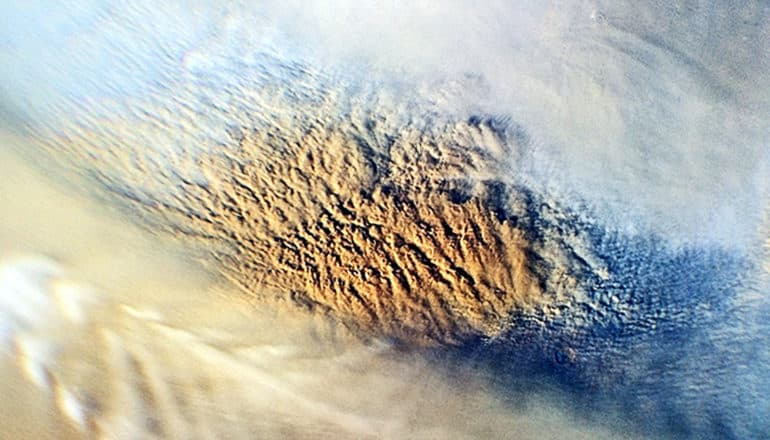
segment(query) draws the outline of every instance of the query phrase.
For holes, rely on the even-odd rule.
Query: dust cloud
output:
[[[618,431],[619,418],[598,428],[572,413],[569,403],[543,383],[540,393],[502,396],[495,387],[493,377],[479,370],[441,365],[419,353],[404,351],[374,337],[365,342],[341,325],[290,308],[251,303],[200,265],[173,241],[138,227],[115,210],[58,183],[12,152],[28,140],[4,134],[0,170],[3,174],[0,279],[3,328],[2,339],[2,436],[16,438],[255,438],[510,438],[616,438],[631,431]]]
[[[376,8],[354,1],[202,2],[183,4],[78,2],[77,6],[42,3],[0,7],[0,113],[8,129],[1,146],[0,319],[9,380],[2,386],[28,404],[24,413],[2,407],[8,433],[65,430],[73,436],[264,437],[505,438],[615,437],[632,435],[623,419],[637,417],[634,427],[684,436],[757,436],[766,429],[756,416],[766,401],[756,390],[767,388],[767,273],[767,210],[770,193],[770,74],[770,6],[762,2],[519,2],[489,1],[482,7],[464,2],[379,2]],[[500,384],[498,373],[517,380],[528,361],[573,387],[568,395],[548,381],[520,389]],[[605,399],[625,406],[621,417],[602,410]],[[49,415],[49,423],[27,424],[37,411]],[[468,363],[480,352],[503,354]]]

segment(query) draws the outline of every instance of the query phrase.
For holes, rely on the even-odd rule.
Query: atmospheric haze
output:
[[[501,2],[338,2],[207,2],[179,3],[39,2],[0,9],[0,114],[3,124],[0,198],[0,340],[4,361],[2,422],[3,435],[15,438],[632,438],[759,438],[769,435],[770,347],[768,280],[770,273],[770,6],[761,2]]]

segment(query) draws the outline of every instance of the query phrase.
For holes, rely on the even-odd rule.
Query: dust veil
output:
[[[386,341],[360,341],[340,326],[292,309],[262,310],[247,302],[230,286],[214,279],[181,248],[125,221],[114,209],[58,187],[5,147],[3,151],[3,222],[0,233],[3,248],[0,288],[3,299],[3,347],[4,395],[2,433],[13,438],[85,438],[89,436],[187,438],[199,436],[309,438],[332,436],[339,438],[503,438],[514,431],[519,439],[568,436],[576,438],[616,438],[623,423],[611,414],[601,426],[586,422],[572,412],[568,401],[544,384],[541,393],[502,396],[490,375],[458,366],[440,365],[421,356],[391,347]],[[5,134],[3,147],[18,146],[25,140]],[[39,308],[29,315],[22,313],[25,301]]]
[[[18,126],[28,125],[39,138],[3,137],[0,243],[3,255],[3,331],[9,380],[3,386],[27,404],[24,412],[2,407],[4,433],[16,437],[64,430],[77,437],[86,432],[131,436],[252,435],[317,438],[325,433],[352,437],[496,438],[514,432],[524,438],[562,437],[611,438],[629,435],[617,414],[595,414],[605,425],[590,424],[571,413],[569,398],[554,392],[503,395],[486,372],[436,363],[376,340],[361,342],[333,324],[281,306],[261,311],[197,263],[186,248],[138,227],[108,205],[82,197],[82,177],[40,151],[59,153],[60,143],[42,150],[36,142],[65,134],[91,141],[71,145],[76,168],[103,173],[132,169],[134,162],[106,154],[91,161],[88,154],[131,146],[150,159],[149,171],[175,170],[173,160],[194,149],[209,153],[243,123],[270,125],[272,114],[226,111],[221,84],[240,85],[236,66],[255,62],[255,45],[279,56],[290,71],[305,62],[328,78],[405,85],[404,95],[419,97],[443,114],[461,120],[480,111],[508,116],[528,131],[528,146],[496,173],[589,207],[614,228],[634,236],[652,229],[674,243],[719,244],[765,260],[768,158],[768,6],[749,2],[735,7],[704,3],[696,7],[579,1],[562,4],[491,2],[481,7],[460,2],[416,2],[409,8],[390,3],[377,8],[346,2],[238,2],[223,8],[213,3],[114,6],[99,4],[20,10],[7,6],[0,49],[2,111]],[[149,200],[172,193],[161,178],[144,194]],[[124,188],[141,188],[154,173],[128,176]],[[766,303],[762,286],[743,294],[750,305]],[[267,72],[256,84],[283,85],[282,72]],[[337,92],[340,103],[361,96],[355,87]],[[162,177],[197,183],[203,177],[170,173]],[[42,412],[50,416],[51,424],[26,422]],[[35,302],[18,302],[20,285]],[[389,110],[406,101],[377,101]],[[40,176],[41,171],[62,173],[53,181]],[[178,85],[188,85],[192,95],[181,94]],[[36,32],[48,20],[49,32]],[[281,117],[294,113],[284,105]]]

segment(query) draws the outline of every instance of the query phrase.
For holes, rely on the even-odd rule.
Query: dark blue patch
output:
[[[576,217],[572,226],[585,233],[595,254],[606,263],[610,275],[604,279],[588,274],[583,281],[586,300],[565,305],[558,319],[547,318],[539,313],[518,313],[511,319],[507,334],[492,341],[470,341],[453,354],[458,360],[489,370],[503,388],[518,396],[533,384],[551,383],[574,397],[578,412],[599,423],[604,411],[611,410],[623,414],[643,432],[652,435],[672,435],[679,438],[737,438],[747,433],[767,438],[770,433],[767,421],[751,424],[737,403],[743,400],[739,389],[719,382],[720,375],[730,377],[746,362],[725,351],[725,346],[713,342],[714,335],[724,331],[725,323],[740,323],[733,301],[743,285],[742,278],[753,270],[745,258],[714,246],[672,249],[660,238],[653,235],[631,238],[604,231],[593,222],[583,222]],[[554,227],[538,214],[534,197],[529,196],[526,215],[515,218],[499,209],[495,213],[501,221],[516,221],[534,241],[542,238],[542,232]],[[494,201],[503,199],[502,190],[492,187],[489,200],[496,210]],[[748,346],[736,340],[739,352]],[[766,370],[765,366],[750,366]]]

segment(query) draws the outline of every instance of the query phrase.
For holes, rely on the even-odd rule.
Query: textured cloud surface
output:
[[[196,433],[297,437],[339,433],[353,437],[494,437],[531,427],[531,436],[612,435],[627,429],[654,436],[747,437],[766,435],[767,390],[768,198],[770,89],[767,6],[749,3],[726,8],[718,4],[648,5],[575,1],[560,5],[492,2],[482,9],[460,2],[378,6],[343,1],[332,3],[279,2],[150,6],[92,4],[7,8],[0,47],[2,114],[6,121],[8,169],[22,169],[16,154],[50,174],[58,193],[29,191],[11,182],[5,185],[7,218],[2,246],[28,254],[63,255],[88,269],[84,277],[102,288],[73,288],[60,261],[9,260],[1,278],[3,336],[30,382],[51,393],[60,413],[80,432],[180,438]],[[142,229],[83,247],[62,226],[18,220],[30,200],[87,197],[113,214],[94,231]],[[145,240],[152,240],[182,272],[198,273],[184,294],[170,275],[140,269],[165,265],[152,259],[125,275],[123,258],[142,258]],[[152,294],[142,294],[137,278],[159,281]],[[72,216],[82,208],[62,202],[63,207],[43,210]],[[394,409],[397,393],[416,414]],[[116,263],[107,250],[127,244]],[[418,382],[427,377],[437,390],[426,392]],[[366,389],[382,390],[368,404]],[[49,237],[20,242],[15,236]],[[321,392],[332,383],[339,394]]]
[[[62,191],[13,155],[3,152],[2,171],[11,178],[3,184],[4,220],[0,233],[4,251],[0,263],[0,302],[2,306],[3,396],[9,396],[0,407],[1,436],[13,438],[321,438],[501,438],[515,431],[520,438],[566,435],[576,438],[615,438],[619,428],[598,427],[581,420],[545,383],[535,392],[508,394],[497,392],[494,378],[479,370],[441,365],[418,354],[392,348],[386,341],[361,342],[359,336],[319,316],[251,301],[242,292],[215,282],[165,241],[145,234],[113,213],[100,212],[103,207]],[[19,145],[20,140],[4,137],[5,145]]]

